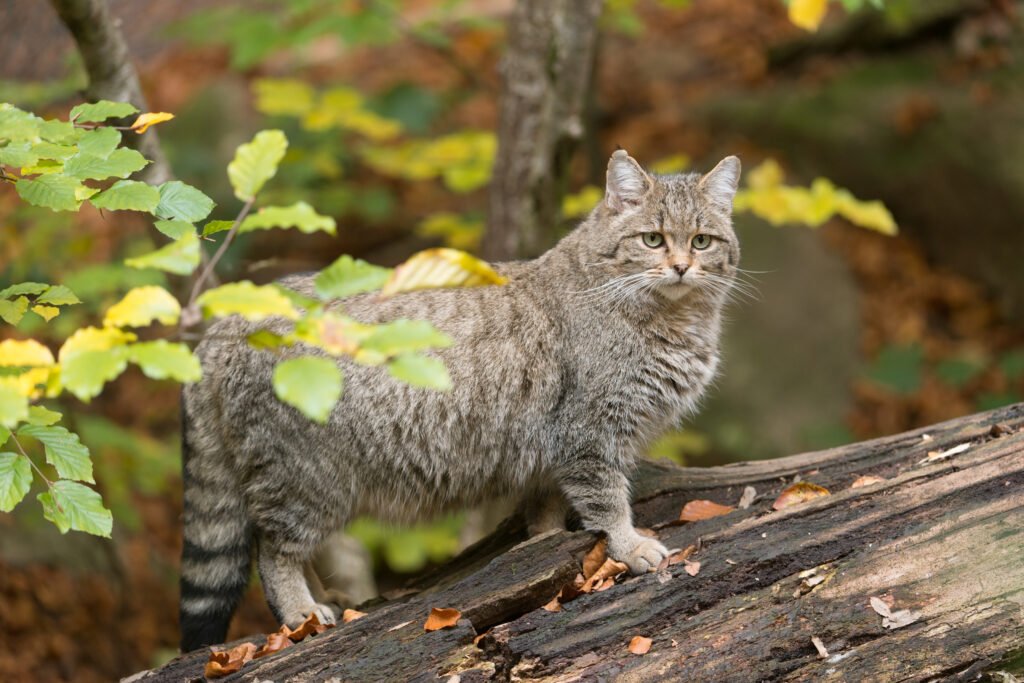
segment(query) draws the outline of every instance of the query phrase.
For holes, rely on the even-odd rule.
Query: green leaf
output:
[[[0,426],[0,446],[4,445],[10,437],[11,433],[6,427]]]
[[[71,145],[62,145],[51,142],[43,142],[36,143],[32,146],[30,151],[41,159],[47,160],[62,161],[68,159],[77,153],[77,148]]]
[[[882,349],[868,373],[869,377],[876,382],[897,393],[907,395],[917,391],[921,383],[921,374],[924,357],[922,348],[916,344],[908,346],[888,346]]]
[[[154,227],[163,234],[177,241],[189,233],[195,233],[195,227],[189,222],[182,220],[159,220],[154,223]]]
[[[190,383],[200,381],[202,374],[200,362],[192,353],[188,346],[182,343],[171,343],[165,340],[133,344],[128,347],[130,360],[140,366],[145,375],[154,379],[171,379],[179,382]]]
[[[936,375],[945,383],[956,388],[961,388],[978,376],[985,370],[985,362],[978,359],[970,358],[949,358],[941,361],[935,368]]]
[[[391,269],[373,265],[358,259],[354,259],[348,255],[344,255],[319,273],[315,279],[316,293],[324,299],[341,298],[378,289],[386,283],[391,274]]]
[[[106,190],[90,199],[91,203],[97,208],[111,210],[132,210],[153,213],[160,200],[160,195],[158,189],[142,182],[127,180],[120,180]]]
[[[72,529],[109,538],[112,530],[112,516],[109,510],[104,507],[101,496],[95,491],[83,485],[70,481],[62,480],[54,483],[50,490],[37,496],[44,509],[44,517],[55,524],[63,534]]]
[[[23,142],[19,143],[11,143],[4,147],[0,147],[0,164],[18,168],[35,166],[39,160],[39,155],[32,150],[33,144],[30,142]]]
[[[1014,381],[1024,375],[1024,349],[1011,351],[1001,357],[998,364],[1001,370],[1008,380]],[[1,297],[3,292],[0,292]]]
[[[39,136],[44,140],[55,143],[69,144],[77,142],[85,132],[75,128],[72,122],[56,120],[44,120],[39,125]]]
[[[44,446],[47,462],[53,465],[62,478],[93,483],[92,466],[88,448],[81,443],[77,435],[60,426],[30,425],[21,426],[17,432],[18,436],[28,436],[41,442]]]
[[[0,140],[6,139],[13,142],[32,141],[38,138],[42,119],[28,112],[18,109],[7,103],[0,103]]]
[[[61,359],[61,368],[60,381],[62,386],[82,401],[88,402],[102,391],[103,385],[119,376],[127,368],[127,349],[122,346],[114,346],[114,348],[83,351]]]
[[[78,143],[79,153],[105,158],[109,157],[119,145],[122,139],[121,132],[113,128],[107,127],[104,127],[84,132]]]
[[[78,105],[71,110],[70,119],[76,123],[95,122],[101,122],[111,118],[123,118],[139,111],[136,107],[128,103],[101,100],[95,103],[87,103]]]
[[[27,421],[32,425],[47,426],[52,425],[61,420],[63,416],[58,412],[50,410],[42,406],[36,406],[34,405],[29,407],[29,414]]]
[[[81,303],[80,299],[67,287],[63,285],[52,285],[44,293],[36,298],[36,304],[63,305],[72,305]]]
[[[122,299],[107,310],[104,317],[104,327],[145,327],[157,321],[165,325],[172,325],[178,323],[180,312],[180,304],[167,290],[158,286],[148,285],[131,289]]]
[[[7,385],[0,385],[0,426],[8,428],[14,428],[20,421],[25,420],[28,416],[28,398],[12,387]]]
[[[275,175],[278,164],[283,157],[287,147],[287,139],[281,130],[265,130],[256,134],[251,142],[240,145],[236,151],[235,157],[228,167],[228,176],[236,196],[243,201],[251,200],[267,181]]]
[[[14,296],[25,294],[32,295],[36,295],[40,294],[48,289],[51,285],[44,283],[28,282],[24,282],[9,286],[0,291],[0,298],[7,298]]]
[[[77,190],[83,187],[77,180],[61,174],[47,174],[34,179],[20,179],[15,182],[17,192],[22,199],[30,204],[59,211],[77,211],[82,201],[77,197]]]
[[[24,295],[12,301],[3,299],[0,299],[0,317],[9,324],[13,325],[17,325],[21,320],[28,308],[28,300]]]
[[[205,237],[229,230],[233,225],[235,221],[227,220],[214,220],[209,222],[203,227],[202,236]]]
[[[97,180],[103,180],[111,177],[126,178],[133,173],[142,169],[150,163],[145,157],[136,150],[127,148],[119,148],[106,157],[80,152],[67,159],[64,164],[64,173],[68,176],[82,180],[88,179]]]
[[[414,352],[434,348],[449,347],[452,343],[451,338],[440,332],[427,321],[419,320],[407,320],[403,319],[379,325],[374,333],[360,345],[362,349],[388,355],[396,355],[409,352]]]
[[[297,319],[299,314],[289,299],[274,286],[257,286],[247,280],[220,286],[206,291],[197,300],[205,317],[227,316],[237,314],[251,320],[257,320],[272,316],[279,316],[291,319]]]
[[[450,378],[443,362],[439,359],[433,357],[416,354],[402,354],[388,363],[388,370],[392,376],[413,386],[441,390],[449,390],[452,386]]]
[[[285,228],[294,227],[305,233],[311,233],[321,230],[332,235],[336,234],[336,224],[333,218],[320,215],[307,203],[301,201],[287,207],[268,207],[260,209],[257,213],[249,216],[245,219],[240,228],[240,232],[247,232],[258,229]]]
[[[329,359],[311,356],[305,356],[280,362],[274,369],[273,382],[275,393],[280,400],[296,408],[310,419],[322,423],[326,423],[331,411],[342,394],[342,374],[335,362]]]
[[[251,347],[258,349],[271,349],[278,348],[282,346],[289,346],[293,343],[283,336],[279,335],[268,330],[259,330],[247,336],[247,341]]]
[[[159,218],[180,220],[192,223],[205,219],[210,213],[215,205],[212,199],[199,190],[180,181],[175,180],[163,183],[159,188],[160,200],[154,212]]]
[[[125,259],[125,264],[135,268],[153,268],[181,275],[188,275],[196,268],[200,260],[200,248],[198,236],[193,232],[188,232],[179,239],[155,251],[141,256]]]
[[[18,503],[23,499],[30,489],[32,481],[32,474],[31,465],[27,457],[13,453],[0,453],[0,512],[11,512]]]

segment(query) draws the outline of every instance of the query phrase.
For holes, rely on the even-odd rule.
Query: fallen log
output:
[[[814,453],[707,469],[685,469],[658,462],[643,462],[635,475],[636,524],[654,530],[668,547],[690,548],[688,560],[640,577],[619,576],[616,585],[579,596],[552,612],[542,608],[581,571],[581,560],[597,539],[591,533],[562,531],[527,540],[520,519],[510,518],[494,533],[446,565],[414,582],[406,593],[363,607],[368,615],[248,664],[223,680],[323,681],[432,680],[480,681],[505,680],[882,681],[981,680],[984,673],[1024,673],[1024,403],[893,436]],[[201,679],[209,650],[183,655],[161,668],[131,677],[148,683]],[[679,523],[680,509],[691,500],[706,500],[734,507],[751,485],[758,493],[750,507],[700,521]],[[772,502],[795,478],[827,488],[832,493],[779,511]],[[427,633],[423,625],[432,607],[458,608],[462,615],[454,627]],[[649,652],[633,655],[628,644],[636,635],[651,639]]]

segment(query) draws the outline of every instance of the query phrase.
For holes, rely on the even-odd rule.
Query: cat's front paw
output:
[[[284,624],[291,629],[296,629],[308,618],[310,614],[315,614],[321,624],[328,625],[333,625],[337,623],[337,618],[331,606],[315,603],[308,608],[301,610],[294,610],[284,616]]]
[[[612,558],[626,564],[632,574],[641,574],[655,570],[662,560],[670,554],[669,550],[656,539],[644,537],[634,531],[624,538],[610,538],[608,553]]]

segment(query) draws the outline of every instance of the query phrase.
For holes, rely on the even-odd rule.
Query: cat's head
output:
[[[612,155],[608,165],[606,192],[603,204],[594,214],[587,241],[594,263],[600,263],[602,272],[621,284],[616,289],[639,296],[653,295],[676,301],[690,293],[701,293],[718,298],[730,288],[739,260],[739,246],[732,224],[732,206],[740,175],[740,162],[736,156],[725,157],[709,174],[650,175],[622,149]]]

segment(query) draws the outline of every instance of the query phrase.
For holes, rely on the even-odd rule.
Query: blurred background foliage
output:
[[[731,307],[722,375],[699,416],[652,447],[651,455],[698,467],[773,456],[886,434],[1024,399],[1024,233],[1024,48],[1020,1],[890,0],[882,8],[829,2],[817,32],[797,28],[780,0],[608,0],[605,8],[583,144],[568,166],[569,191],[549,239],[562,235],[600,199],[606,156],[620,145],[657,173],[708,169],[727,152],[741,154],[746,174],[735,217],[754,294]],[[175,175],[212,196],[227,216],[239,209],[223,170],[237,146],[262,128],[282,128],[291,143],[266,200],[274,205],[305,201],[338,221],[338,237],[261,230],[242,236],[223,262],[225,275],[266,283],[286,273],[322,268],[344,252],[390,266],[419,249],[440,244],[475,251],[486,226],[488,185],[496,149],[498,74],[511,0],[260,1],[190,0],[113,1],[153,110],[177,114],[159,133]],[[104,680],[150,665],[174,647],[180,512],[178,387],[129,370],[91,404],[61,398],[68,425],[93,449],[99,487],[115,516],[114,545],[57,534],[33,514],[0,515],[0,680],[32,664],[42,680]],[[158,283],[180,293],[187,285],[176,277],[124,267],[121,259],[160,247],[162,238],[138,215],[53,214],[24,204],[8,187],[0,187],[0,285],[28,280],[66,283],[83,300],[46,326],[32,315],[0,336],[35,336],[56,345],[74,329],[94,321],[132,287]],[[46,3],[14,0],[0,9],[0,24],[19,28],[1,47],[0,99],[47,116],[64,117],[86,82],[66,32]],[[496,520],[464,514],[401,531],[360,519],[349,530],[370,548],[382,588],[400,587],[406,574],[442,561]],[[270,619],[255,587],[232,633],[268,630]]]

